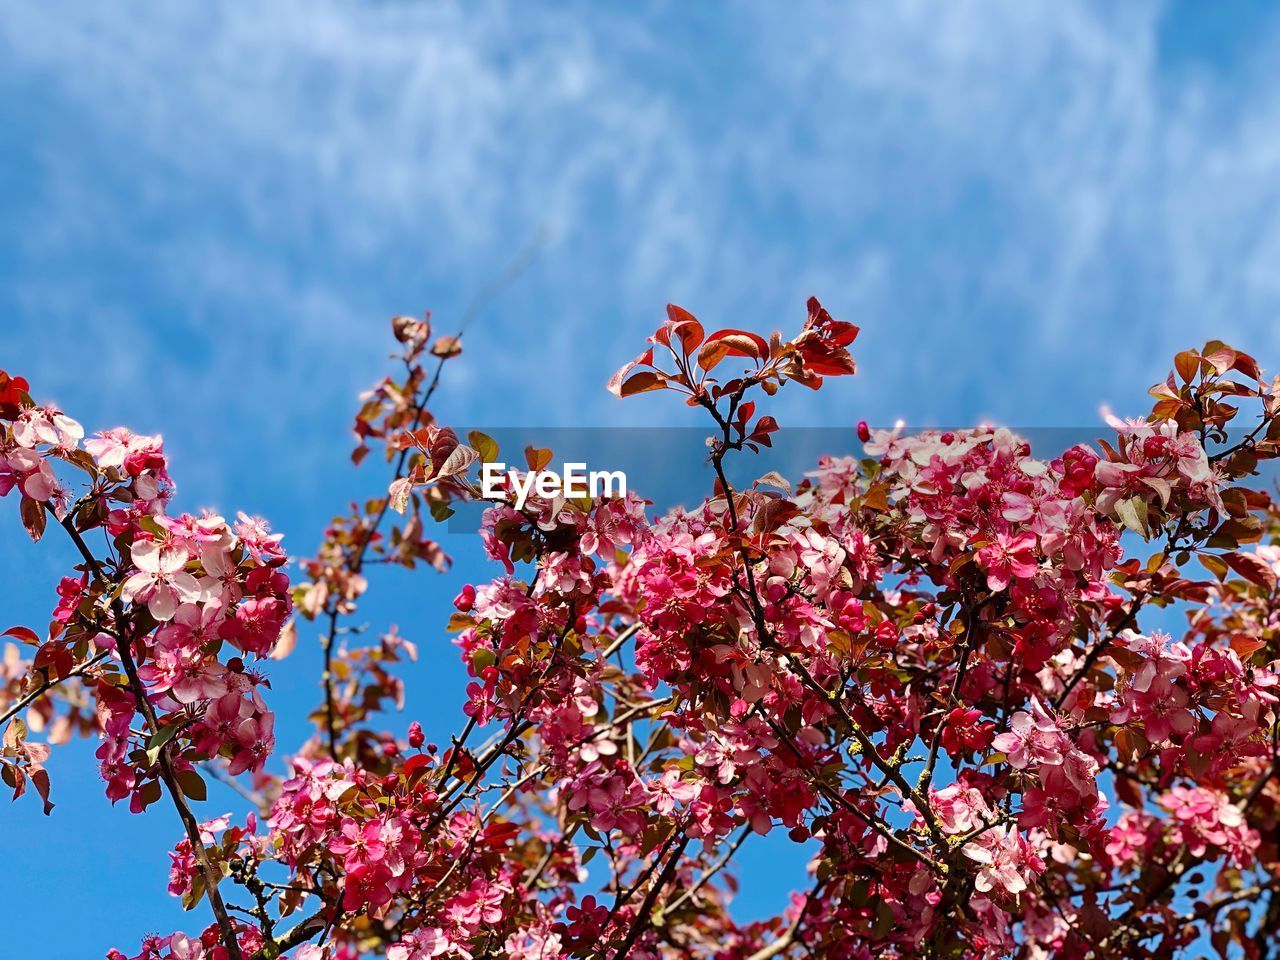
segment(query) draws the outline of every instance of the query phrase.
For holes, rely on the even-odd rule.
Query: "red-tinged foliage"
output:
[[[4,371],[0,369],[0,414],[9,419],[16,417],[29,390],[29,384],[27,380],[21,377],[12,377]]]
[[[653,347],[619,370],[610,381],[607,388],[620,398],[654,390],[671,389],[686,394],[690,405],[704,404],[737,394],[739,398],[750,388],[759,385],[770,395],[789,379],[817,389],[823,377],[853,374],[856,367],[847,349],[859,331],[853,324],[833,320],[815,298],[808,302],[808,317],[799,336],[784,343],[776,332],[770,342],[755,333],[736,329],[721,329],[706,337],[702,324],[682,307],[668,305],[668,320],[649,340],[667,350],[675,370],[665,370],[655,362]],[[749,359],[753,364],[737,378],[722,384],[709,373],[728,357]]]
[[[499,455],[496,441],[473,431],[465,443],[427,412],[443,364],[459,354],[457,338],[432,339],[427,320],[394,319],[403,373],[370,391],[356,419],[357,462],[379,444],[393,470],[387,493],[333,520],[301,583],[289,586],[280,545],[260,521],[175,515],[161,441],[112,430],[85,441],[78,423],[30,399],[25,382],[0,374],[0,494],[18,490],[23,520],[35,539],[51,517],[84,559],[59,585],[48,631],[11,627],[0,698],[6,722],[0,770],[17,797],[30,782],[47,802],[49,745],[96,734],[108,796],[140,812],[167,796],[186,833],[171,853],[171,892],[192,910],[208,899],[215,920],[197,935],[148,936],[132,960],[531,958],[1103,958],[1261,955],[1280,936],[1280,756],[1276,706],[1280,672],[1280,513],[1255,475],[1280,449],[1280,380],[1267,382],[1254,359],[1217,341],[1178,355],[1147,419],[1110,422],[1110,437],[1038,458],[1022,438],[996,428],[909,434],[856,427],[867,457],[825,456],[798,484],[772,471],[741,490],[728,483],[725,459],[770,444],[779,424],[756,404],[792,380],[810,387],[855,370],[848,348],[858,332],[813,301],[795,339],[705,327],[679,306],[609,386],[617,396],[672,389],[710,417],[716,486],[697,508],[652,517],[640,498],[488,500],[481,543],[502,572],[459,590],[447,625],[470,676],[462,728],[441,748],[413,721],[402,738],[387,723],[417,673],[417,646],[391,629],[368,641],[345,623],[367,589],[371,564],[448,568],[426,527],[461,501],[485,500],[475,474]],[[735,854],[745,842],[776,831],[808,850],[813,883],[772,920],[733,919]],[[316,624],[323,691],[312,738],[276,761],[264,660],[285,655]],[[241,824],[192,817],[208,775],[235,783],[260,809]],[[1150,613],[1171,606],[1186,619],[1178,638],[1151,625]],[[75,499],[54,469],[84,472],[89,487]],[[548,467],[553,451],[528,447],[529,472]],[[1257,419],[1232,431],[1247,404]]]

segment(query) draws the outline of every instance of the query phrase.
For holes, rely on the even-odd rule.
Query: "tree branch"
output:
[[[217,887],[221,877],[208,858],[197,822],[172,767],[166,744],[158,753],[160,776],[168,790],[203,876],[209,901],[231,960],[242,960],[233,922]],[[153,736],[161,730],[157,718],[138,673],[131,649],[133,639],[126,627],[128,620],[118,594],[111,601],[116,624],[116,647],[137,706]],[[99,562],[89,549],[68,515],[59,523],[70,537],[98,581],[107,582]]]

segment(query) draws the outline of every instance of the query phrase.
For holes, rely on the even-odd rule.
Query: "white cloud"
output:
[[[446,318],[543,223],[553,239],[540,260],[471,338],[482,353],[454,410],[501,415],[479,388],[492,379],[519,384],[542,404],[520,403],[517,417],[558,422],[652,419],[662,402],[599,410],[598,384],[650,329],[668,297],[707,313],[710,323],[793,325],[810,291],[863,325],[863,379],[835,392],[838,409],[803,396],[782,401],[792,417],[833,422],[872,417],[1088,419],[1098,399],[1133,406],[1174,349],[1216,330],[1274,352],[1275,270],[1279,99],[1258,69],[1170,75],[1161,68],[1161,6],[958,2],[783,9],[772,3],[693,13],[511,5],[279,3],[263,5],[18,8],[4,22],[10,72],[44,78],[96,142],[92,156],[46,155],[41,200],[28,210],[30,250],[94,252],[107,223],[114,243],[139,252],[179,310],[135,336],[159,360],[180,328],[210,352],[205,384],[239,376],[366,379],[381,361],[384,314],[421,305],[442,307]],[[40,299],[48,277],[27,281],[26,302]],[[1276,37],[1262,34],[1252,58],[1275,52]]]

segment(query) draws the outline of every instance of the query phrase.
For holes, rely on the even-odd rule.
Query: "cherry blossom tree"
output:
[[[0,679],[1,772],[16,799],[32,787],[50,811],[49,749],[75,736],[94,737],[107,799],[141,815],[176,816],[168,889],[199,917],[184,931],[107,952],[109,960],[319,960],[463,958],[1085,958],[1277,956],[1280,921],[1280,734],[1276,706],[1280,647],[1280,516],[1258,471],[1280,451],[1280,378],[1268,382],[1252,358],[1217,341],[1179,355],[1145,419],[1107,422],[1105,439],[1043,454],[1004,428],[907,433],[856,428],[865,456],[824,456],[800,479],[769,473],[735,488],[724,465],[770,445],[779,425],[764,409],[777,390],[855,373],[850,347],[858,331],[812,301],[795,338],[705,328],[679,307],[608,385],[616,396],[672,391],[707,423],[714,486],[695,507],[658,514],[635,493],[597,498],[485,496],[477,474],[500,455],[494,439],[437,424],[429,406],[460,339],[433,336],[429,320],[395,319],[400,368],[362,398],[354,459],[385,463],[388,493],[331,520],[315,557],[291,560],[263,520],[179,513],[162,441],[115,428],[90,436],[62,410],[35,402],[25,379],[0,373],[0,495],[12,495],[30,537],[66,536],[80,559],[55,588],[48,628],[12,627]],[[495,576],[461,588],[450,611],[423,611],[419,643],[451,633],[470,677],[464,715],[442,746],[394,711],[415,676],[416,643],[392,630],[370,640],[349,625],[379,566],[442,571],[451,563],[430,532],[460,504],[484,500],[481,539]],[[730,910],[738,850],[775,832],[807,851],[811,881],[771,920],[741,923]],[[277,752],[268,682],[273,658],[314,655],[321,676],[311,739]],[[257,810],[242,820],[197,816],[212,779],[240,791]],[[545,470],[551,450],[524,450],[527,472]]]

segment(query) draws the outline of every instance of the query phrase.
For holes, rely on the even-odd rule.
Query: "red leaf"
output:
[[[673,304],[667,306],[668,321],[656,331],[652,340],[674,350],[671,341],[673,334],[679,341],[681,350],[686,356],[701,344],[704,336],[700,322],[687,311]]]
[[[836,376],[856,374],[856,364],[847,351],[842,348],[830,348],[824,343],[815,343],[811,341],[797,342],[797,348],[804,360],[805,367],[810,371],[820,376]]]
[[[1277,584],[1277,577],[1275,572],[1269,564],[1254,554],[1237,552],[1232,552],[1221,554],[1222,560],[1226,562],[1233,570],[1249,582],[1265,587],[1269,590],[1274,590]]]
[[[1177,354],[1174,361],[1177,372],[1184,383],[1190,383],[1195,377],[1199,369],[1200,361],[1199,354],[1191,349]]]
[[[0,405],[19,406],[29,391],[29,384],[27,380],[21,377],[12,377],[4,371],[0,369]]]
[[[13,793],[12,800],[16,801],[25,794],[27,778],[25,772],[16,764],[5,764],[4,769],[6,775],[5,780],[8,784],[12,780]]]
[[[752,435],[753,439],[759,439],[779,430],[779,426],[775,418],[769,415],[765,415],[760,418],[756,424]]]
[[[1132,781],[1125,777],[1116,777],[1114,783],[1118,797],[1131,807],[1141,809],[1143,804],[1141,791]]]
[[[1261,371],[1255,359],[1250,355],[1241,353],[1237,353],[1233,367],[1236,370],[1256,380],[1261,380]]]
[[[24,643],[30,645],[39,645],[40,641],[38,636],[34,631],[29,628],[21,626],[15,626],[3,632],[0,636],[12,636]]]
[[[404,775],[406,779],[412,781],[416,773],[429,765],[431,758],[425,754],[414,754],[405,761],[403,769]]]

